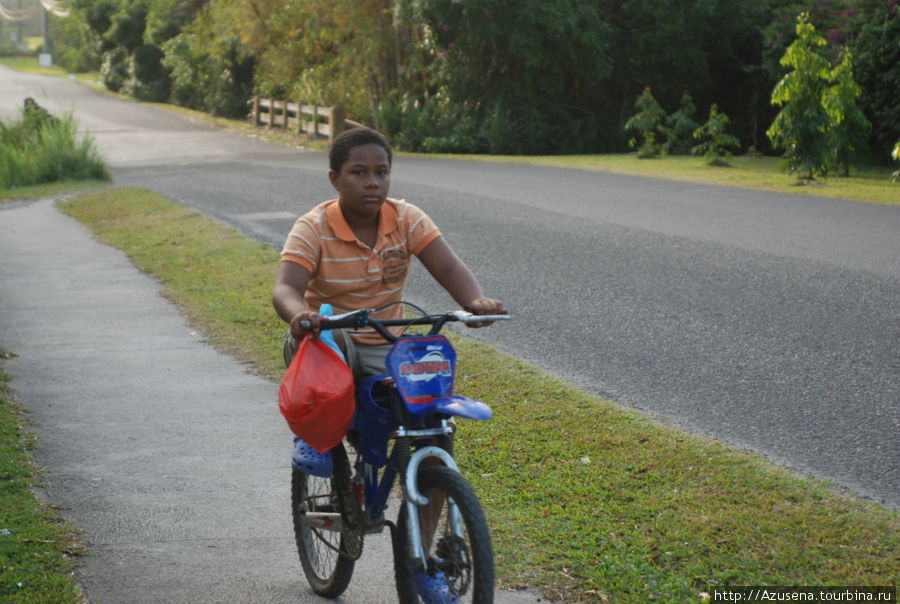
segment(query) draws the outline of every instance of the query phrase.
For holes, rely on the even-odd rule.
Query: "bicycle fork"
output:
[[[418,507],[427,505],[430,501],[419,491],[417,482],[418,472],[423,462],[428,459],[438,459],[442,464],[456,472],[460,472],[456,463],[448,452],[438,446],[428,446],[416,451],[411,457],[407,465],[403,480],[404,505],[406,505],[409,542],[412,557],[414,562],[425,568],[427,562],[424,549],[421,531],[419,512]],[[457,506],[449,497],[447,502],[449,522],[454,535],[463,537],[463,526],[462,519]]]

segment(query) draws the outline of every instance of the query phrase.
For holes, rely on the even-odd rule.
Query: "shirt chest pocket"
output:
[[[381,281],[387,285],[395,284],[404,281],[407,275],[409,267],[409,257],[403,250],[389,250],[381,254]]]

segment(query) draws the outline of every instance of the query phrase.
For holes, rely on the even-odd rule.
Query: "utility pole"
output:
[[[51,67],[53,63],[52,56],[52,43],[49,34],[49,18],[47,8],[41,4],[42,18],[42,26],[43,46],[42,51],[39,56],[39,65],[42,67]]]
[[[20,49],[24,42],[23,27],[23,22],[20,20],[18,23],[18,33],[16,42]],[[21,14],[22,4],[22,0],[18,0],[17,5]]]
[[[43,52],[48,53],[52,53],[52,44],[49,35],[49,18],[47,9],[43,5],[41,6],[42,12],[42,25],[43,47]]]

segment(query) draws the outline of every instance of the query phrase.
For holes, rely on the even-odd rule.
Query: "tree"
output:
[[[242,42],[236,22],[244,15],[231,13],[232,6],[220,1],[208,5],[196,13],[194,20],[182,29],[180,33],[163,44],[165,54],[164,63],[171,73],[172,81],[172,98],[176,103],[226,117],[241,118],[246,117],[248,108],[247,103],[253,91],[255,58],[253,54]]]
[[[421,77],[407,95],[401,94],[401,106],[413,116],[431,116],[431,120],[418,119],[410,126],[420,130],[420,140],[428,139],[432,145],[451,147],[458,142],[476,146],[468,150],[514,153],[559,152],[597,149],[601,137],[611,136],[611,130],[600,128],[598,101],[606,93],[602,82],[612,73],[610,28],[598,3],[574,0],[396,0],[398,21],[411,29],[416,43],[409,72]]]
[[[693,137],[700,142],[692,148],[692,154],[697,155],[703,154],[710,165],[721,166],[729,165],[732,158],[731,147],[739,147],[740,141],[734,136],[725,132],[730,120],[726,114],[718,112],[717,104],[713,104],[710,108],[708,121],[693,132]]]
[[[782,108],[766,133],[775,148],[784,148],[787,164],[792,172],[805,172],[807,179],[812,180],[815,173],[827,172],[829,161],[829,116],[822,100],[830,81],[830,66],[828,61],[818,50],[826,45],[826,39],[818,34],[808,20],[808,13],[800,13],[796,28],[797,38],[787,49],[780,63],[791,69],[774,88],[771,101]]]
[[[857,106],[856,102],[861,93],[860,86],[853,80],[852,55],[848,49],[842,52],[840,63],[833,69],[830,75],[831,85],[824,91],[823,104],[829,117],[828,135],[829,135],[831,159],[836,169],[843,169],[844,175],[849,177],[849,170],[855,159],[865,147],[871,125],[862,112]]]
[[[629,147],[638,149],[638,158],[645,158],[656,157],[665,153],[664,141],[669,137],[669,131],[666,125],[666,113],[653,97],[651,90],[648,86],[635,102],[635,107],[641,111],[634,115],[625,124],[626,130],[636,131],[636,136],[629,139]]]
[[[681,98],[681,105],[677,111],[669,115],[665,120],[668,138],[664,145],[666,152],[673,154],[687,154],[691,149],[691,139],[699,124],[693,119],[696,109],[692,96],[686,93]]]
[[[900,38],[900,3],[868,0],[866,9],[858,7],[855,15],[856,23],[855,34],[850,40],[850,47],[853,52],[855,80],[859,83],[862,90],[859,100],[860,108],[873,125],[869,142],[872,157],[881,164],[887,161],[894,143],[900,136],[900,46],[897,42]]]

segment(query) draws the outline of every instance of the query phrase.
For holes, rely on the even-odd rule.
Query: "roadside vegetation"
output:
[[[70,115],[53,116],[30,99],[25,99],[18,120],[6,122],[0,119],[0,189],[11,189],[25,186],[64,181],[95,180],[108,180],[110,176],[107,168],[95,147],[91,136],[85,133],[79,141],[75,119]]]
[[[323,1],[285,3],[280,0],[108,0],[100,3],[73,2],[65,17],[54,14],[50,21],[55,61],[71,72],[98,70],[104,87],[146,101],[173,103],[226,117],[246,117],[248,101],[254,94],[324,106],[342,105],[350,119],[384,132],[398,148],[409,151],[496,154],[622,153],[629,149],[628,123],[638,100],[650,89],[656,104],[678,118],[661,124],[677,138],[653,137],[669,154],[688,153],[699,143],[716,155],[731,148],[725,135],[737,138],[734,153],[800,151],[804,157],[789,158],[798,171],[814,167],[821,152],[833,155],[838,165],[855,157],[886,165],[900,135],[897,100],[900,91],[900,9],[893,0],[687,0],[667,3],[553,0],[500,0],[488,3],[435,0]],[[694,140],[692,134],[709,114],[715,123]],[[711,146],[708,136],[720,126],[728,130]],[[766,135],[779,113],[787,111],[773,136]],[[791,138],[813,136],[797,146]]]
[[[82,601],[72,576],[71,557],[84,554],[76,529],[69,524],[53,508],[38,503],[31,489],[41,485],[41,469],[36,467],[29,451],[35,447],[34,436],[27,431],[27,415],[15,402],[10,378],[2,366],[13,354],[0,349],[0,599],[4,602],[44,602],[73,603]]]
[[[859,165],[847,176],[835,174],[806,181],[785,170],[783,158],[753,153],[730,155],[727,150],[717,151],[711,155],[705,151],[722,143],[718,139],[701,136],[692,139],[700,149],[696,155],[654,152],[649,158],[642,157],[640,152],[573,155],[520,155],[450,154],[426,154],[397,152],[397,154],[433,158],[516,163],[617,173],[715,185],[740,187],[774,192],[817,196],[900,206],[900,182],[892,178],[892,168],[879,165]],[[264,139],[274,143],[323,151],[327,149],[327,140],[303,137],[277,129],[257,128],[245,120],[213,116],[206,112],[165,103],[153,103],[159,108],[177,113],[187,118],[246,136]],[[47,75],[64,76],[66,72],[56,67],[40,68],[35,57],[0,57],[1,63],[19,70]],[[72,74],[79,82],[100,89],[98,72]],[[676,126],[682,118],[674,115],[668,117],[674,131],[680,131]],[[715,126],[714,113],[704,126]],[[727,166],[714,161],[720,157],[727,158]],[[894,161],[900,162],[900,154]]]
[[[900,542],[900,517],[897,513],[837,491],[823,482],[801,478],[756,456],[666,427],[611,402],[584,393],[486,345],[453,335],[460,357],[459,392],[491,402],[496,414],[493,421],[463,423],[459,435],[458,458],[484,503],[494,539],[499,581],[506,587],[538,586],[547,597],[571,600],[630,602],[701,602],[715,585],[896,585]],[[113,188],[88,193],[59,202],[62,209],[91,227],[100,240],[123,249],[141,269],[155,276],[186,317],[216,345],[274,382],[284,373],[277,345],[283,329],[268,302],[279,258],[276,251],[194,211],[143,189]]]

